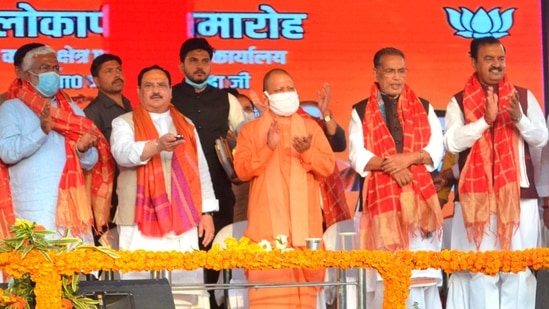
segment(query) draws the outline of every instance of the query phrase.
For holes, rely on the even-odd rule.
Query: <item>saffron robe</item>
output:
[[[305,249],[305,238],[312,237],[321,238],[323,234],[322,225],[322,215],[320,205],[320,185],[319,180],[330,175],[334,168],[335,156],[324,133],[315,121],[295,114],[286,118],[277,118],[280,129],[280,141],[273,151],[267,144],[268,131],[274,117],[270,112],[257,119],[244,125],[238,137],[234,163],[236,172],[243,181],[250,181],[250,188],[248,210],[248,225],[244,235],[256,243],[262,240],[272,241],[280,234],[288,236],[288,246],[300,250]],[[269,288],[249,290],[249,300],[250,308],[316,308],[317,287],[300,287],[298,288]],[[324,270],[290,269],[280,269],[265,271],[248,271],[248,282],[257,283],[323,281]],[[311,148],[299,154],[292,146],[292,138],[296,136],[306,136],[312,134]]]

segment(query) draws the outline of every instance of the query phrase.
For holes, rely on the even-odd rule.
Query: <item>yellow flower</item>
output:
[[[493,275],[500,271],[518,272],[530,267],[535,270],[549,267],[549,248],[530,249],[523,251],[505,251],[465,252],[453,250],[444,250],[440,252],[409,251],[405,250],[395,252],[356,250],[352,251],[296,250],[283,250],[277,249],[269,251],[244,237],[238,240],[230,238],[225,240],[226,250],[217,245],[207,252],[203,251],[181,252],[118,251],[108,255],[93,248],[83,247],[68,251],[49,250],[44,252],[32,249],[25,257],[20,251],[0,252],[0,264],[12,278],[20,279],[27,273],[36,284],[35,292],[38,309],[61,308],[63,296],[61,291],[62,279],[83,271],[87,272],[101,269],[126,272],[156,270],[193,270],[199,268],[225,269],[238,268],[261,270],[288,268],[298,268],[315,269],[329,267],[345,269],[354,268],[375,268],[385,280],[385,301],[383,307],[387,309],[404,309],[409,287],[411,283],[411,270],[416,269],[434,268],[443,270],[448,273],[466,270]],[[19,221],[20,227],[33,231],[25,221]],[[2,295],[0,302],[5,301],[6,296]]]
[[[24,219],[16,218],[16,220],[14,224],[14,227],[21,229],[27,229],[32,228],[33,224],[32,222]]]

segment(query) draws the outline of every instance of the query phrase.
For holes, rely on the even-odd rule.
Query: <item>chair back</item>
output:
[[[243,221],[239,221],[228,225],[219,230],[214,238],[212,245],[219,244],[222,249],[226,248],[225,242],[224,242],[226,238],[231,238],[240,239],[243,235],[249,221],[245,220]]]
[[[354,247],[356,250],[357,238],[357,234],[351,236],[351,233],[356,233],[354,224],[354,220],[349,219],[347,220],[339,221],[330,226],[323,234],[323,239],[325,246],[325,250],[352,250]],[[341,242],[345,240],[345,245]]]
[[[218,306],[220,306],[225,303],[229,303],[228,308],[237,309],[248,309],[248,291],[245,289],[232,289],[225,291],[220,289],[214,291],[215,298]],[[240,239],[243,235],[249,221],[245,220],[243,221],[239,221],[228,225],[222,228],[215,236],[212,245],[218,244],[222,249],[226,249],[225,238],[231,238]],[[231,269],[229,282],[224,282],[223,277],[223,271],[219,273],[218,282],[219,284],[226,283],[247,283],[247,280],[243,270],[244,269],[237,268]]]

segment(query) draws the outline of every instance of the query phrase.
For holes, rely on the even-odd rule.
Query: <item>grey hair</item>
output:
[[[39,55],[51,54],[52,53],[56,55],[57,58],[57,56],[56,51],[50,47],[48,46],[42,46],[31,50],[27,53],[23,59],[21,67],[24,72],[29,71],[33,63],[33,58]]]

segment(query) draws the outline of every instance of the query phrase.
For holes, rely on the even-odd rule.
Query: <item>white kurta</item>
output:
[[[42,131],[40,121],[37,115],[18,98],[6,101],[0,105],[0,159],[8,165],[12,198],[15,216],[42,225],[48,230],[57,231],[59,236],[65,235],[65,227],[61,227],[56,224],[56,218],[59,186],[66,160],[65,137],[53,129],[47,135]],[[80,163],[84,170],[90,170],[96,163],[98,159],[97,148],[93,147],[81,155],[77,152]],[[71,101],[70,105],[75,115],[84,116],[83,111]],[[79,235],[87,243],[93,243],[90,225],[89,235]],[[52,107],[58,107],[55,98],[51,100]]]
[[[143,235],[138,229],[136,225],[119,225],[119,250],[178,251],[183,252],[199,250],[199,242],[197,228],[190,229],[182,234],[176,235],[172,233],[163,237],[151,237]],[[112,122],[111,149],[117,164],[126,167],[135,167],[147,164],[149,160],[141,161],[140,158],[147,141],[136,142],[133,129],[128,122],[119,117]],[[198,136],[195,130],[198,148],[198,167],[202,192],[202,212],[218,211],[218,202],[215,197],[207,164]],[[172,271],[171,276],[171,284],[204,284],[203,268],[191,271]],[[169,111],[161,114],[149,113],[160,137],[169,132],[177,134]],[[185,291],[185,294],[196,294],[186,302],[194,303],[200,302],[208,296],[207,291],[197,290],[195,291]],[[121,274],[121,279],[150,279],[150,273],[146,272]],[[171,161],[172,152],[162,151],[161,156],[163,161]],[[169,195],[171,191],[170,174],[165,174],[166,189]],[[169,169],[164,169],[165,173],[169,173]],[[197,296],[202,296],[198,301]]]
[[[473,274],[466,272],[451,274],[449,281],[449,292],[447,302],[447,309],[488,308],[501,309],[521,308],[534,309],[535,299],[536,280],[531,271],[527,269],[517,274],[501,273],[495,276],[488,276],[481,274]],[[539,158],[540,149],[547,143],[548,133],[543,113],[538,102],[532,93],[528,90],[528,111],[523,111],[523,118],[515,125],[520,134],[518,144],[520,164],[520,187],[526,187],[530,186],[526,172],[524,147],[529,147],[535,172],[539,170],[540,165]],[[465,125],[463,114],[455,98],[452,98],[447,108],[446,115],[446,132],[444,136],[444,141],[448,150],[454,153],[458,153],[471,147],[490,126],[485,121],[483,117],[472,123]],[[475,251],[500,250],[500,245],[497,238],[497,217],[492,213],[490,220],[490,224],[486,226],[484,236],[479,249],[467,240],[462,211],[460,203],[456,201],[451,244],[452,249],[468,251]],[[521,199],[520,227],[513,235],[511,243],[511,250],[520,250],[537,247],[539,224],[538,204],[536,199]]]
[[[540,198],[545,198],[549,197],[549,142],[544,147],[541,155],[539,172],[536,179],[536,187],[538,194]],[[542,221],[540,224],[540,237],[538,241],[538,247],[549,247],[549,229],[545,227],[544,223]],[[542,216],[544,211],[543,209],[540,209],[540,216]],[[549,128],[549,116],[546,121]]]
[[[370,150],[365,148],[364,141],[362,121],[356,110],[353,108],[349,128],[349,157],[351,164],[354,169],[360,176],[365,177],[369,174],[369,171],[364,171],[365,166],[375,156]],[[419,308],[428,309],[437,309],[441,308],[440,297],[438,293],[438,286],[442,281],[442,274],[440,270],[430,269],[425,270],[413,270],[412,274],[412,278],[431,278],[436,279],[437,284],[427,287],[412,287],[407,301],[407,308],[413,308],[415,302]],[[425,146],[424,151],[428,153],[433,161],[433,165],[426,165],[427,171],[433,171],[440,163],[444,154],[442,130],[439,119],[435,113],[433,107],[429,105],[428,121],[429,121],[431,132],[429,143]],[[383,301],[383,293],[384,287],[382,279],[375,271],[367,271],[367,296],[368,308],[381,308]],[[422,250],[427,251],[441,251],[441,239],[436,236],[425,239],[421,238],[421,232],[415,230],[415,233],[409,233],[409,251],[416,251]]]

